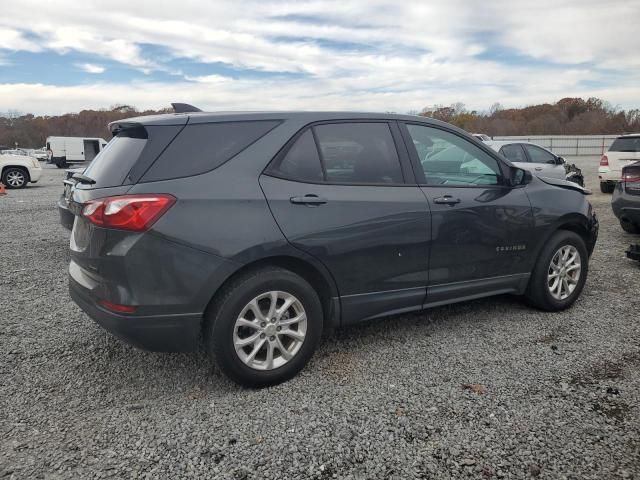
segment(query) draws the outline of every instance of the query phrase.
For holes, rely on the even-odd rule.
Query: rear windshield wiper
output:
[[[97,182],[93,179],[85,175],[80,173],[77,173],[72,176],[72,178],[83,184],[87,184],[91,185],[96,183]]]

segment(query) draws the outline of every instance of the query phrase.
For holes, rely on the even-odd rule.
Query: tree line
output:
[[[460,102],[449,106],[435,105],[411,113],[442,120],[474,133],[484,133],[491,136],[502,135],[545,135],[614,134],[640,132],[640,109],[621,110],[600,99],[592,97],[585,100],[581,98],[562,98],[559,102],[505,109],[497,102],[487,112],[470,111]],[[107,127],[108,123],[128,117],[172,112],[171,108],[140,111],[130,105],[117,105],[108,109],[84,111],[55,116],[38,116],[11,111],[0,115],[0,147],[13,148],[16,143],[23,148],[36,148],[44,146],[47,136],[73,136],[110,138],[111,134]]]
[[[593,97],[587,99],[566,97],[553,104],[547,103],[519,108],[504,109],[499,103],[493,104],[488,112],[468,111],[461,102],[447,106],[438,105],[424,108],[419,115],[445,121],[473,133],[484,133],[491,136],[532,135],[595,135],[633,133],[640,132],[640,109],[623,110],[612,106],[603,100]]]

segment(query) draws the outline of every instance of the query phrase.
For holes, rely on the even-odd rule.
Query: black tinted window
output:
[[[421,125],[407,124],[407,128],[412,139],[427,185],[452,185],[461,186],[494,185],[499,184],[501,174],[498,162],[473,142],[448,132],[435,128]]]
[[[307,130],[304,134],[300,136],[286,154],[271,171],[273,174],[286,178],[305,182],[323,182],[323,175],[320,160],[311,129]]]
[[[640,152],[640,137],[621,137],[623,138],[618,138],[614,141],[608,151],[617,152]]]
[[[526,162],[528,161],[522,148],[519,144],[509,144],[511,145],[506,145],[501,148],[500,153],[504,155],[507,159],[513,162]]]
[[[403,178],[398,156],[389,126],[385,123],[340,123],[336,124],[317,125],[314,129],[320,149],[326,180],[331,183],[355,183],[378,184],[403,183]]]
[[[278,125],[280,121],[241,121],[239,122],[229,122],[187,125],[163,153],[144,176],[142,181],[153,181],[190,176],[205,173],[218,167],[236,155]]]
[[[122,185],[125,178],[140,156],[147,143],[147,134],[143,128],[127,131],[123,131],[113,138],[91,162],[84,173],[88,177],[96,181],[96,183],[86,188],[98,188]]]
[[[524,147],[527,151],[533,163],[547,163],[554,164],[556,160],[554,155],[547,151],[537,146],[528,144],[524,144]]]

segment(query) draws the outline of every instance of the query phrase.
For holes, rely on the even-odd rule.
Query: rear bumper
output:
[[[613,193],[612,202],[612,209],[615,216],[619,219],[623,219],[635,223],[640,224],[640,195],[632,195],[623,191],[622,185],[619,185]]]
[[[72,230],[74,219],[74,214],[69,210],[67,201],[62,194],[57,204],[60,220],[61,225],[67,229]]]
[[[621,174],[621,170],[613,170],[609,167],[599,167],[598,172],[599,179],[601,183],[617,183],[620,179]]]
[[[106,330],[128,343],[139,348],[152,351],[173,352],[185,352],[197,350],[199,345],[202,314],[179,314],[144,316],[117,314],[106,310],[97,305],[95,298],[91,295],[91,291],[83,286],[73,278],[73,274],[70,270],[70,282],[69,286],[70,296],[79,307],[97,323]]]

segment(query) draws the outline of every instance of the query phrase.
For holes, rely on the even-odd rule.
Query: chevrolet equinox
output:
[[[535,176],[516,167],[498,153],[456,127],[435,120],[405,115],[325,112],[207,113],[187,108],[181,113],[131,118],[109,124],[114,137],[83,173],[76,173],[66,201],[72,220],[70,276],[70,294],[74,301],[100,325],[135,346],[157,351],[192,351],[202,345],[224,373],[241,385],[259,387],[290,379],[308,363],[325,329],[497,294],[516,294],[538,309],[556,311],[571,307],[582,291],[587,275],[589,258],[597,238],[598,224],[584,188],[568,181]]]

